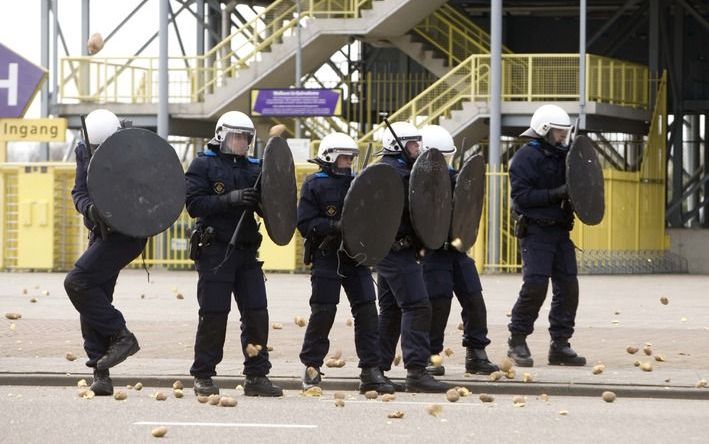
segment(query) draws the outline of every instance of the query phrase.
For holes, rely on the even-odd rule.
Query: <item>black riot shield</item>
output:
[[[185,200],[185,182],[183,168],[173,147],[155,133],[142,128],[131,128],[118,131],[105,140],[98,148],[90,160],[87,175],[87,184],[90,196],[103,221],[113,230],[128,236],[144,238],[155,235],[169,228],[181,214]]]
[[[353,181],[345,197],[341,220],[341,226],[344,245],[346,251],[356,262],[369,266],[374,266],[387,255],[395,239],[400,222],[404,206],[404,187],[400,176],[390,165],[378,163],[365,168]]]
[[[286,141],[280,137],[271,137],[266,144],[263,158],[260,182],[261,196],[261,207],[266,229],[273,242],[282,246],[289,243],[295,231],[297,215],[297,195],[294,163],[291,151]]]
[[[467,161],[459,172],[453,194],[453,206],[451,222],[450,238],[454,247],[461,251],[467,251],[473,246],[476,240],[485,196],[485,162],[482,155],[475,155]]]
[[[452,200],[451,181],[448,166],[443,155],[436,149],[430,149],[419,155],[412,169],[409,182],[409,207],[413,229],[426,248],[434,250],[440,248],[448,238],[450,226],[452,209]]]
[[[604,180],[602,171],[593,143],[588,137],[581,135],[576,137],[569,151],[566,161],[566,177],[568,193],[576,214],[581,221],[588,225],[597,225],[603,220],[605,208],[604,199]]]

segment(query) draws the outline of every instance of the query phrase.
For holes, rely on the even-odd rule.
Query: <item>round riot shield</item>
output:
[[[566,179],[568,193],[576,214],[583,223],[589,225],[598,225],[602,220],[605,212],[604,193],[604,180],[602,170],[593,143],[588,137],[581,135],[576,137],[570,149],[566,159]]]
[[[434,250],[440,248],[448,238],[451,220],[452,200],[451,181],[448,166],[443,155],[436,149],[430,149],[419,155],[412,169],[409,182],[409,208],[412,224],[416,234],[426,248]]]
[[[341,220],[341,226],[344,245],[347,254],[360,264],[375,266],[388,254],[395,239],[400,222],[404,206],[404,188],[401,178],[394,168],[386,164],[378,163],[367,167],[353,180],[345,197]]]
[[[289,243],[295,231],[297,218],[297,195],[294,162],[291,151],[285,140],[280,137],[273,137],[268,140],[264,152],[260,182],[261,192],[261,208],[266,229],[269,236],[275,244],[282,246]]]
[[[450,239],[459,251],[467,251],[473,246],[476,240],[485,196],[485,162],[482,155],[475,155],[468,160],[458,174],[456,183],[453,193],[453,207],[451,221]]]
[[[185,182],[183,168],[173,147],[155,133],[142,128],[128,128],[114,133],[100,145],[90,160],[87,175],[87,184],[90,197],[104,222],[113,230],[128,236],[144,238],[157,234],[169,228],[181,214],[185,200]]]

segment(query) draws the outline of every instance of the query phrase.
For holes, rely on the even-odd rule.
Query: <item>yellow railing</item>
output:
[[[426,42],[446,55],[448,66],[455,66],[474,54],[490,54],[490,37],[488,33],[448,4],[444,5],[413,28],[413,32],[419,36]],[[503,47],[503,53],[512,53],[508,48]]]
[[[649,83],[648,70],[646,66],[619,60],[594,55],[587,58],[587,100],[647,109],[648,105]]]
[[[290,0],[276,0],[202,56],[170,57],[168,62],[170,74],[169,96],[172,102],[195,102],[203,100],[205,94],[210,93],[256,61],[275,44],[281,42],[284,37],[294,34],[298,21],[295,2]],[[62,59],[60,71],[60,94],[63,101],[150,103],[157,102],[158,57],[115,57],[105,58],[93,57],[67,57]],[[362,10],[370,7],[372,0],[311,0],[301,3],[301,26],[307,27],[310,19],[319,18],[358,18]]]
[[[579,99],[578,86],[579,59],[577,54],[504,54],[502,58],[502,101],[575,101]],[[409,120],[418,126],[437,122],[439,118],[447,116],[467,101],[489,101],[490,55],[472,55],[396,112],[388,117],[390,121]],[[592,78],[602,80],[587,89],[587,100],[645,109],[647,108],[648,71],[644,66],[619,60],[612,60],[612,69],[609,69],[609,59],[587,54],[588,73],[596,73]],[[369,141],[385,127],[380,123],[359,140]]]

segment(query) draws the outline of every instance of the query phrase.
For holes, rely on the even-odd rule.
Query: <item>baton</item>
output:
[[[369,162],[372,150],[372,143],[370,142],[365,153],[365,157],[364,157],[361,169],[364,170],[367,166]]]
[[[245,208],[242,213],[235,229],[227,246],[224,258],[220,264],[216,266],[213,270],[215,273],[228,261],[231,256],[236,245],[237,240],[244,222],[246,214],[248,213],[252,216],[254,210]],[[258,188],[260,184],[261,173],[260,171],[254,184],[254,188]]]
[[[92,152],[89,140],[89,137],[86,125],[85,116],[86,115],[81,115],[80,118],[82,126],[82,130],[84,138],[84,142],[85,142],[88,153],[89,159],[90,160],[92,156]]]
[[[388,120],[386,113],[380,113],[382,116],[385,124],[393,136],[399,146],[400,150],[405,154],[405,149],[402,143],[399,139]]]

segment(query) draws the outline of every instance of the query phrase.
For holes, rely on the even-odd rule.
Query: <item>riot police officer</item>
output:
[[[560,107],[548,104],[538,108],[532,116],[530,128],[520,135],[532,139],[517,152],[512,159],[509,171],[513,209],[518,216],[515,235],[519,238],[523,264],[523,283],[508,326],[510,332],[508,356],[512,358],[518,366],[533,367],[533,360],[525,338],[533,332],[534,323],[545,299],[550,277],[552,282],[552,302],[549,316],[551,341],[548,357],[549,365],[585,366],[586,359],[575,352],[568,343],[574,331],[579,292],[574,245],[569,236],[574,220],[573,210],[568,199],[566,184],[566,158],[572,126],[568,114]]]
[[[192,254],[199,275],[197,293],[199,307],[199,320],[195,342],[195,357],[190,372],[194,377],[194,389],[196,394],[206,395],[219,393],[219,389],[212,380],[216,366],[222,360],[228,316],[233,293],[241,316],[241,343],[244,354],[244,394],[248,396],[282,396],[282,390],[271,383],[267,376],[271,367],[267,349],[269,325],[264,276],[256,255],[262,239],[253,212],[258,211],[259,193],[254,187],[261,170],[260,161],[247,156],[255,135],[255,128],[250,118],[242,112],[230,111],[221,116],[216,125],[214,137],[190,165],[186,174],[186,207],[190,216],[197,218],[196,228],[192,238]],[[233,254],[225,258],[226,248],[242,214],[246,212]]]
[[[466,349],[465,367],[468,374],[489,374],[500,369],[490,362],[484,349],[489,344],[485,303],[482,294],[482,288],[474,260],[464,252],[460,252],[447,241],[441,249],[427,252],[423,260],[423,274],[432,308],[432,313],[430,334],[431,354],[439,354],[443,349],[445,327],[448,321],[454,291],[462,308],[461,315],[464,327],[463,345]],[[428,125],[422,128],[422,152],[435,147],[449,159],[455,154],[456,148],[451,134],[440,125]],[[441,376],[445,374],[445,367],[431,366],[427,368],[430,374]],[[449,170],[453,190],[456,182],[457,171],[449,166]]]
[[[86,116],[86,134],[90,147],[80,141],[76,147],[76,173],[72,196],[76,208],[84,217],[84,225],[90,230],[88,247],[65,278],[64,286],[70,300],[80,315],[81,330],[88,359],[86,365],[93,369],[94,378],[90,388],[98,396],[113,395],[113,386],[108,370],[140,350],[137,339],[126,327],[126,322],[121,312],[112,305],[114,289],[120,270],[140,255],[146,244],[146,238],[135,238],[111,231],[102,219],[89,194],[87,186],[87,173],[89,161],[94,152],[111,135],[122,126],[116,114],[104,109],[96,109]]]
[[[425,371],[430,357],[430,347],[429,336],[431,320],[431,306],[423,278],[422,267],[418,259],[418,253],[422,246],[413,229],[411,222],[407,197],[396,239],[389,253],[377,266],[379,314],[380,368],[384,371],[390,370],[394,357],[397,343],[400,334],[404,365],[407,370],[405,390],[411,392],[444,392],[451,387],[446,384],[438,381]],[[395,135],[387,128],[383,138],[382,162],[394,167],[401,177],[404,184],[405,196],[408,196],[408,186],[411,170],[420,150],[421,134],[413,124],[406,122],[395,122],[391,125]],[[403,388],[397,384],[395,388],[399,391]]]
[[[369,268],[363,265],[359,265],[340,249],[341,238],[339,223],[346,194],[353,179],[352,164],[358,153],[357,143],[345,133],[334,132],[324,137],[321,142],[316,157],[310,161],[320,166],[320,171],[306,178],[302,186],[298,210],[297,228],[306,240],[306,264],[311,263],[311,281],[312,291],[310,301],[311,313],[299,358],[306,368],[303,378],[303,390],[321,384],[320,368],[329,349],[328,336],[333,324],[340,297],[340,288],[343,287],[349,300],[354,321],[356,350],[359,358],[360,376],[360,393],[372,390],[382,393],[394,393],[394,388],[386,382],[379,366],[379,350],[374,286]]]

